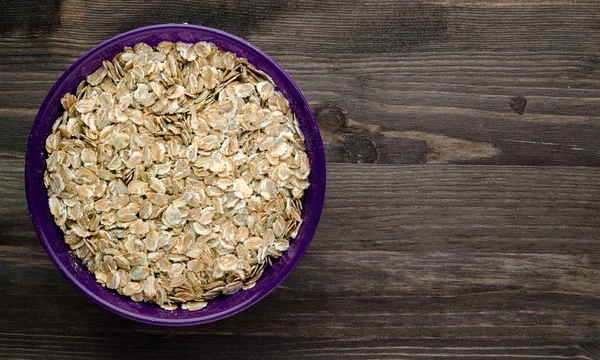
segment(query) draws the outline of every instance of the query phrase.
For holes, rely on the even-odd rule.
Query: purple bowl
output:
[[[326,177],[324,151],[316,120],[306,99],[289,75],[271,58],[259,49],[242,39],[224,32],[200,26],[175,24],[166,24],[141,28],[117,36],[97,46],[77,60],[59,79],[49,92],[38,113],[32,128],[27,149],[25,172],[26,195],[33,223],[44,248],[60,272],[79,290],[99,305],[121,316],[145,323],[169,326],[180,326],[201,324],[216,321],[237,313],[251,306],[272,292],[291,272],[305,253],[315,233],[321,214],[324,201]],[[154,304],[135,302],[97,284],[94,275],[86,269],[65,243],[62,232],[55,224],[49,209],[47,193],[43,181],[46,164],[45,140],[50,133],[53,123],[63,112],[60,100],[65,93],[74,92],[80,82],[101,65],[103,60],[110,60],[127,46],[132,47],[141,41],[155,47],[161,41],[181,41],[191,43],[202,41],[212,42],[225,51],[230,51],[248,59],[251,64],[271,76],[278,88],[289,101],[306,139],[306,150],[311,164],[310,186],[305,195],[302,225],[296,239],[291,242],[288,250],[266,270],[254,288],[228,296],[223,296],[209,302],[208,306],[202,310],[193,312],[183,310],[167,311]]]

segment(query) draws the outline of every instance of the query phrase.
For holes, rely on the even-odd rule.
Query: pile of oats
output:
[[[302,198],[309,185],[309,163],[299,125],[286,100],[268,76],[232,53],[224,52],[211,43],[202,42],[194,44],[162,42],[155,49],[142,42],[116,56],[112,62],[107,61],[78,86],[77,93],[63,96],[64,113],[56,122],[45,146],[49,154],[44,180],[48,190],[50,210],[57,224],[65,234],[65,241],[101,284],[137,301],[153,302],[166,309],[200,310],[211,299],[253,287],[267,266],[285,251],[301,225]]]

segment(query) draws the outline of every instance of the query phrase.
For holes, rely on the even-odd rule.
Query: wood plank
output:
[[[339,1],[303,1],[296,4],[258,0],[242,4],[232,1],[203,3],[203,11],[189,12],[190,2],[184,1],[169,5],[169,12],[155,10],[164,6],[160,0],[84,4],[79,1],[34,5],[60,17],[60,23],[44,22],[38,13],[23,11],[28,2],[10,2],[8,14],[28,14],[16,22],[10,19],[0,30],[0,75],[0,152],[15,154],[22,153],[35,114],[45,95],[62,71],[91,47],[121,32],[140,26],[160,22],[184,22],[213,26],[243,36],[267,51],[288,70],[304,91],[322,125],[329,162],[507,164],[600,166],[600,81],[600,34],[597,19],[600,8],[598,2],[534,1],[428,1],[424,2],[364,1],[349,4]],[[528,101],[521,109],[512,110],[511,99],[520,96]],[[247,21],[232,21],[232,15],[244,13]]]
[[[67,359],[90,359],[89,354],[94,354],[94,359],[113,359],[117,357],[155,359],[162,359],[161,354],[167,353],[177,356],[187,356],[201,352],[203,357],[225,357],[235,359],[295,359],[316,358],[339,359],[469,359],[473,358],[522,360],[533,359],[595,359],[589,345],[572,346],[564,344],[554,345],[519,345],[511,346],[501,342],[494,342],[492,346],[481,346],[489,343],[468,341],[457,346],[452,342],[439,341],[440,346],[435,346],[429,341],[387,340],[367,340],[358,345],[355,340],[315,340],[304,338],[285,339],[265,336],[255,337],[242,334],[224,335],[205,334],[201,335],[185,336],[170,334],[152,334],[142,333],[137,337],[124,336],[118,337],[107,335],[90,339],[83,337],[50,335],[42,337],[25,334],[16,334],[12,336],[0,335],[0,341],[7,341],[12,346],[6,346],[6,352],[0,358],[12,358],[13,354],[22,358]],[[261,352],[248,351],[248,344],[260,342]],[[67,351],[64,347],[56,347],[55,343],[66,343],[71,348]]]
[[[600,181],[600,171],[595,168],[567,167],[469,166],[398,166],[329,164],[326,202],[317,238],[311,246],[319,251],[330,249],[425,252],[438,249],[448,252],[495,252],[585,255],[593,259],[600,250],[600,190],[597,185]],[[37,238],[29,219],[22,180],[23,159],[0,159],[0,195],[0,225],[5,235],[0,241],[2,245],[19,245],[36,246]]]
[[[353,349],[371,347],[374,340],[397,344],[418,340],[435,342],[439,346],[438,340],[455,341],[454,345],[480,341],[501,341],[509,348],[525,341],[531,346],[542,339],[545,346],[570,341],[570,345],[595,341],[599,333],[600,316],[597,286],[586,287],[594,282],[598,270],[581,269],[582,265],[571,259],[560,260],[543,257],[528,262],[527,257],[511,258],[509,266],[488,266],[501,259],[502,255],[483,257],[479,254],[431,258],[418,253],[383,257],[377,252],[356,251],[349,253],[329,252],[309,253],[300,266],[284,284],[265,300],[241,314],[218,323],[198,327],[170,330],[169,334],[176,340],[186,342],[206,335],[224,343],[247,333],[251,336],[244,341],[247,347],[275,337],[278,342],[305,339],[310,342],[337,340],[354,342]],[[154,338],[164,334],[160,328],[134,323],[106,312],[75,291],[53,268],[40,249],[26,249],[27,259],[34,257],[43,261],[32,261],[25,269],[18,254],[3,246],[0,262],[3,278],[10,280],[1,286],[3,299],[12,306],[3,310],[3,330],[0,343],[27,330],[30,340],[37,344],[46,337],[53,338],[52,345],[57,351],[67,352],[73,349],[71,344],[60,337],[79,337],[84,345],[106,338],[125,338],[133,333],[140,334],[132,344],[139,346],[139,355],[152,354]],[[116,349],[112,347],[98,353],[108,355]],[[571,288],[552,288],[560,283]],[[469,278],[474,272],[482,275],[473,279]]]
[[[205,326],[167,330],[129,321],[104,311],[73,289],[52,265],[30,230],[16,230],[29,227],[23,196],[21,159],[0,159],[0,213],[2,220],[0,231],[0,292],[5,305],[0,320],[0,358],[64,357],[83,358],[92,351],[99,359],[116,355],[154,357],[168,349],[183,355],[208,346],[207,355],[215,351],[233,358],[263,357],[402,358],[429,359],[434,358],[595,359],[600,356],[597,340],[600,334],[600,259],[597,255],[599,169],[572,167],[475,166],[413,166],[329,164],[328,172],[328,193],[322,223],[307,255],[286,282],[259,304],[232,318]],[[408,242],[410,231],[419,235]]]
[[[329,164],[328,169],[328,181],[326,204],[319,233],[327,241],[327,245],[315,242],[314,246],[391,251],[391,250],[428,252],[434,249],[457,252],[483,251],[488,252],[546,253],[565,254],[569,253],[592,254],[599,251],[600,215],[599,209],[600,193],[597,186],[600,174],[593,168],[481,166],[471,168],[463,166],[437,166],[433,167],[411,166],[337,165]]]
[[[493,253],[451,253],[440,250],[428,253],[420,252],[391,252],[356,250],[310,250],[299,271],[299,276],[290,277],[277,299],[284,301],[314,301],[324,297],[335,302],[358,305],[358,301],[371,299],[380,306],[372,312],[382,311],[392,316],[394,304],[402,298],[417,298],[432,297],[433,302],[438,303],[435,298],[468,296],[485,298],[491,294],[495,294],[508,304],[508,297],[523,294],[525,298],[557,293],[557,298],[572,299],[574,306],[562,319],[561,311],[539,308],[540,304],[511,304],[538,311],[537,318],[554,318],[575,326],[581,319],[576,316],[577,303],[576,298],[582,298],[590,304],[599,302],[600,286],[596,280],[600,271],[597,261],[590,261],[587,256],[569,255]],[[57,286],[57,280],[62,280],[40,246],[1,246],[0,263],[7,276],[15,280],[27,280],[27,289],[19,285],[19,281],[3,286],[4,294],[9,298],[25,297],[33,289],[43,297],[72,296],[77,295],[66,283],[51,294],[47,292],[49,286]],[[23,299],[20,305],[13,304],[15,309],[6,312],[18,312],[19,306],[24,307],[37,303],[39,299]],[[331,313],[351,317],[353,312],[344,306]],[[46,311],[55,306],[55,311],[64,311],[63,305],[57,304],[31,311]],[[530,326],[528,316],[512,320],[514,325],[521,323]],[[600,310],[585,314],[590,319],[600,318]],[[412,304],[412,310],[423,316],[428,316],[430,310],[417,310]],[[499,307],[501,303],[496,303],[490,298],[488,306]],[[576,338],[584,335],[575,333],[569,336]],[[591,326],[587,331],[592,335],[595,330]],[[335,310],[327,307],[322,312],[330,312]],[[464,318],[466,322],[476,321],[471,318]],[[28,277],[37,273],[37,279]],[[303,319],[308,325],[311,319]],[[584,328],[587,324],[579,324]]]

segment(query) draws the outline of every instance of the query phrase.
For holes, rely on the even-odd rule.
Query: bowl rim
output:
[[[183,326],[204,324],[223,319],[243,311],[263,299],[279,286],[289,275],[298,264],[312,241],[322,213],[325,195],[326,173],[324,151],[316,120],[304,95],[288,73],[272,58],[253,44],[239,37],[223,31],[204,26],[183,24],[161,24],[137,28],[117,35],[97,45],[76,60],[55,82],[40,107],[33,124],[28,141],[25,162],[25,191],[30,215],[39,239],[48,255],[61,274],[77,289],[98,305],[120,316],[143,323],[167,326]],[[315,145],[311,168],[311,172],[319,173],[316,181],[315,196],[311,203],[311,217],[314,221],[309,224],[303,223],[304,228],[308,225],[307,234],[293,256],[274,276],[268,287],[260,289],[256,293],[237,305],[211,315],[202,315],[202,311],[197,311],[197,316],[184,319],[178,318],[156,317],[126,310],[119,306],[101,298],[91,289],[80,282],[52,248],[46,235],[44,226],[53,226],[42,222],[39,206],[35,207],[36,199],[32,189],[40,183],[36,180],[45,169],[45,161],[43,170],[36,169],[32,163],[39,155],[32,154],[32,144],[37,129],[45,115],[46,110],[52,102],[56,100],[56,91],[67,78],[81,66],[113,44],[143,33],[156,31],[173,32],[193,31],[222,38],[241,49],[249,49],[261,58],[261,62],[269,65],[285,83],[283,87],[294,95],[297,106],[302,108],[302,115],[309,126],[314,126],[317,131],[313,135]],[[114,290],[104,289],[111,292]]]

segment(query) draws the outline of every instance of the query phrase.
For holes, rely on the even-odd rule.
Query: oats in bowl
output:
[[[78,86],[76,94],[67,94],[61,99],[65,112],[56,122],[45,144],[49,155],[44,181],[48,191],[50,209],[56,223],[64,233],[66,242],[101,284],[137,301],[153,302],[166,309],[200,310],[211,299],[253,287],[265,268],[285,251],[301,225],[302,202],[310,171],[302,133],[285,97],[277,89],[269,77],[232,53],[222,51],[211,43],[201,42],[195,44],[162,42],[155,49],[141,42],[116,56],[112,62],[107,61]]]

